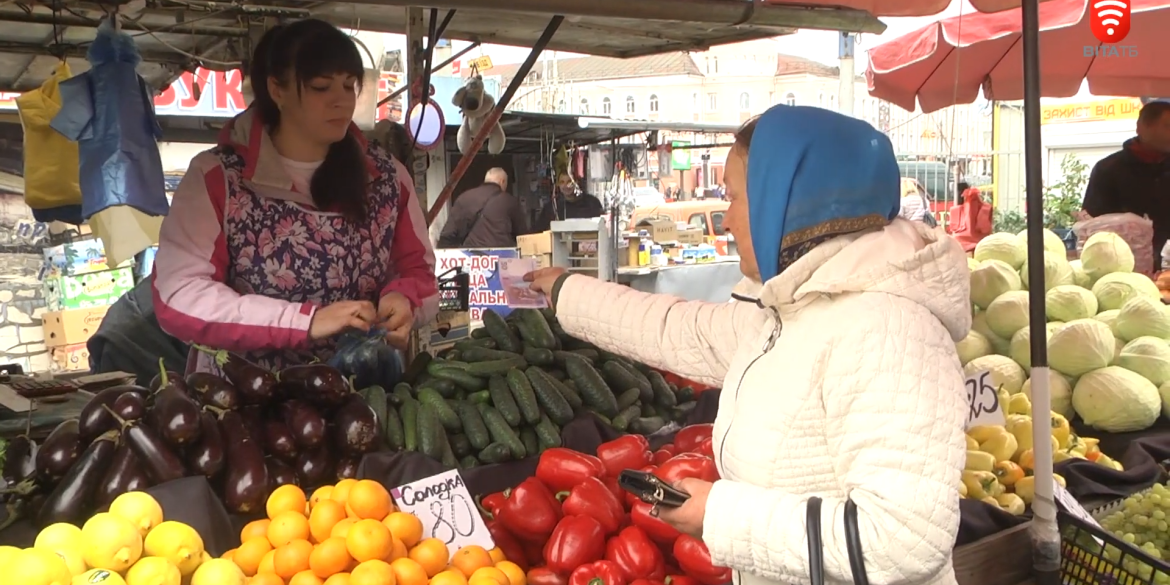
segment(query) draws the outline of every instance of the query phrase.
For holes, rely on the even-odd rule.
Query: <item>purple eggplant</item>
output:
[[[299,481],[295,472],[290,466],[281,460],[270,457],[265,461],[269,482],[269,491],[275,490],[279,486],[292,484],[297,485]]]
[[[37,452],[35,460],[35,465],[38,477],[51,482],[55,481],[66,475],[73,466],[83,452],[83,447],[80,437],[78,420],[69,419],[58,424],[42,444]]]
[[[93,499],[101,480],[106,472],[116,448],[115,443],[117,432],[110,431],[91,442],[84,452],[57,485],[43,504],[37,517],[37,523],[41,528],[61,521],[79,525],[92,510]]]
[[[200,406],[176,383],[163,376],[163,383],[153,397],[153,401],[147,417],[161,436],[174,446],[179,447],[193,443],[200,436]]]
[[[294,399],[284,402],[281,406],[281,416],[288,429],[292,434],[297,446],[303,449],[314,449],[323,443],[326,435],[326,423],[318,411],[309,404],[303,401]]]
[[[264,444],[266,453],[286,462],[295,462],[298,450],[293,434],[282,420],[270,418],[265,423],[265,439]]]
[[[146,398],[141,394],[133,392],[127,392],[118,397],[113,404],[113,409],[115,413],[124,420],[129,421],[136,421],[140,419],[145,415],[147,407]]]
[[[122,394],[129,392],[141,394],[144,398],[151,393],[148,389],[133,385],[123,385],[109,388],[99,391],[86,405],[81,411],[78,422],[80,438],[83,443],[87,444],[107,431],[117,429],[118,425],[114,417],[104,407],[111,407]]]
[[[149,486],[149,481],[134,452],[127,443],[124,442],[118,446],[113,455],[109,468],[105,473],[101,482],[97,487],[94,498],[94,504],[99,509],[106,507],[118,496],[126,492],[142,490]]]
[[[308,364],[291,366],[280,371],[279,380],[284,387],[290,388],[294,396],[307,400],[316,405],[326,407],[340,406],[352,392],[350,385],[341,372],[335,368],[322,364]]]
[[[120,420],[109,407],[105,407],[120,426],[122,439],[131,449],[137,457],[144,472],[154,485],[180,479],[186,475],[186,471],[179,457],[145,421],[133,422]]]
[[[244,422],[247,431],[254,442],[261,446],[265,444],[265,407],[258,405],[247,405],[237,409]]]
[[[299,485],[306,489],[318,487],[332,481],[334,465],[327,449],[323,447],[316,449],[302,451],[298,456],[294,469],[299,480]]]
[[[189,392],[203,405],[221,409],[234,409],[240,405],[240,397],[238,391],[227,381],[213,374],[206,372],[195,372],[187,376],[185,384]]]
[[[339,460],[336,467],[336,476],[338,480],[347,479],[356,479],[361,457],[346,457]]]
[[[225,351],[215,351],[202,348],[198,348],[202,351],[208,352],[214,355],[217,364],[227,379],[239,394],[239,399],[245,404],[264,404],[272,398],[277,382],[276,377],[269,371],[235,354]]]
[[[360,395],[355,393],[350,395],[348,399],[333,413],[332,420],[335,427],[332,431],[335,445],[342,453],[352,456],[359,456],[375,449],[381,442],[381,432],[375,412]]]
[[[157,391],[164,383],[164,378],[172,384],[181,384],[183,381],[183,375],[175,371],[167,370],[163,367],[158,374],[156,374],[150,383],[149,388],[152,392]],[[180,386],[180,388],[185,390],[185,386]],[[160,365],[163,363],[160,357]]]
[[[218,421],[212,413],[204,411],[200,417],[201,431],[200,438],[189,448],[186,459],[187,467],[193,472],[201,474],[210,479],[217,477],[223,468],[226,460],[226,449]]]
[[[32,443],[27,436],[23,434],[8,441],[5,451],[5,457],[2,470],[0,470],[0,479],[5,487],[12,487],[25,479],[24,468],[31,454]]]
[[[228,510],[234,513],[247,514],[259,510],[263,510],[268,493],[269,479],[263,453],[259,444],[253,441],[244,424],[244,419],[234,411],[223,412],[220,424],[225,444],[230,446],[227,452],[227,469],[223,480],[222,495]]]

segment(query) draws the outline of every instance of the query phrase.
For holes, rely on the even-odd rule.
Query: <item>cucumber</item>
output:
[[[613,360],[618,361],[624,365],[631,368],[635,368],[636,366],[634,361],[627,357],[622,355],[613,353],[599,348],[597,351],[599,357],[597,361],[608,361]]]
[[[638,403],[640,396],[640,392],[638,388],[632,387],[620,394],[617,398],[617,405],[619,410],[621,410]]]
[[[444,432],[440,432],[438,437],[441,453],[440,461],[446,466],[454,468],[458,466],[458,460],[449,441],[449,436]]]
[[[488,377],[496,375],[504,375],[509,371],[513,369],[525,369],[528,365],[522,356],[514,354],[514,357],[499,360],[489,361],[483,361],[470,364],[466,371],[469,374],[479,377]]]
[[[580,394],[575,385],[569,383],[573,380],[558,381],[553,379],[553,386],[563,395],[575,413],[584,407],[584,403]]]
[[[455,412],[447,403],[445,399],[434,390],[429,388],[420,389],[418,399],[420,403],[431,406],[443,427],[449,431],[456,432],[462,430],[462,424],[458,416]]]
[[[686,421],[686,420],[697,405],[697,401],[693,401],[689,402],[683,403],[670,410],[670,416],[672,420],[682,423]]]
[[[464,370],[468,367],[469,363],[460,361],[436,358],[427,365],[427,373],[431,376],[435,376],[437,372],[446,369],[453,369]]]
[[[467,349],[477,349],[481,348],[486,349],[496,349],[496,342],[489,337],[479,338],[474,338],[474,335],[472,339],[466,339],[458,341],[454,344],[454,348],[460,350],[465,357]],[[486,332],[483,333],[486,337]],[[470,361],[474,360],[466,360]]]
[[[574,414],[572,408],[563,395],[554,385],[555,381],[550,378],[547,373],[534,366],[527,369],[525,373],[532,386],[538,403],[551,420],[559,425],[567,424],[573,420]]]
[[[507,380],[502,375],[493,375],[489,380],[489,391],[491,395],[491,401],[494,406],[500,413],[510,426],[519,426],[523,421],[522,414],[512,394]]]
[[[545,373],[554,380],[561,381],[568,379],[568,377],[565,371],[561,369],[553,368],[545,369]]]
[[[502,443],[509,449],[511,456],[515,459],[521,459],[525,457],[526,451],[523,443],[498,410],[486,405],[480,405],[480,410],[493,441]]]
[[[452,362],[457,362],[461,361],[462,352],[457,348],[452,347],[442,352],[439,357],[445,360]]]
[[[590,348],[580,348],[578,349],[571,350],[567,353],[576,354],[587,359],[592,363],[595,363],[601,359],[598,350]]]
[[[480,327],[475,329],[471,330],[470,334],[470,338],[477,340],[487,339],[491,339],[489,334],[485,328]],[[495,340],[492,340],[493,345]]]
[[[597,370],[583,358],[566,359],[565,365],[566,371],[575,383],[586,405],[607,416],[616,416],[619,410],[616,397]]]
[[[481,450],[487,446],[490,442],[490,436],[486,426],[478,409],[473,403],[465,401],[461,401],[456,404],[455,408],[463,427],[464,432],[471,448],[477,451]]]
[[[629,428],[629,424],[635,419],[640,417],[640,406],[634,405],[623,410],[616,416],[612,420],[612,425],[614,429],[619,431],[624,432]]]
[[[383,422],[383,430],[386,441],[389,447],[392,451],[399,451],[404,449],[406,444],[405,442],[404,425],[397,409],[393,407],[387,407],[386,416]]]
[[[538,423],[542,415],[533,387],[525,373],[518,370],[508,371],[506,378],[509,389],[525,421],[530,424]]]
[[[509,326],[500,315],[491,309],[486,309],[481,316],[484,326],[490,336],[496,343],[499,349],[512,352],[518,353],[522,351],[522,345],[516,334],[511,330]]]
[[[654,401],[657,405],[669,408],[677,405],[677,398],[662,375],[656,371],[650,371],[647,375],[653,390]]]
[[[465,399],[475,403],[487,403],[491,401],[490,391],[486,390],[475,392],[467,395]]]
[[[483,390],[486,386],[486,382],[482,379],[473,375],[466,371],[454,368],[439,369],[432,375],[442,380],[448,380],[454,383],[458,387],[466,390],[472,392]]]
[[[647,417],[654,416],[658,415],[658,409],[651,403],[641,403],[641,417]]]
[[[489,445],[478,454],[478,460],[486,464],[493,464],[507,462],[511,457],[511,451],[505,444],[497,442]]]
[[[532,347],[527,347],[524,351],[523,356],[530,365],[543,366],[552,366],[555,362],[555,357],[552,350]]]
[[[609,427],[613,427],[613,423],[611,419],[595,411],[590,411],[593,416],[594,416],[604,424]]]
[[[447,379],[433,378],[419,384],[417,388],[432,388],[445,398],[451,398],[457,394],[458,389],[455,383]]]
[[[520,439],[524,446],[526,454],[537,454],[541,451],[536,433],[531,427],[525,427],[520,430],[519,435]]]
[[[478,466],[480,462],[475,455],[468,455],[459,460],[458,469],[470,469]]]
[[[585,350],[569,351],[565,351],[554,351],[554,360],[557,365],[563,367],[567,360],[577,358],[584,358],[592,363],[596,361],[596,352],[592,352],[594,357],[590,358],[588,354],[578,353]]]
[[[464,361],[469,363],[494,361],[520,357],[520,355],[515,353],[493,349],[476,347],[463,350],[461,356]]]
[[[395,385],[390,395],[389,399],[396,401],[396,406],[401,406],[406,400],[414,398],[414,393],[410,385],[404,382]]]
[[[560,429],[546,416],[542,416],[540,421],[535,425],[534,430],[536,434],[541,452],[550,448],[560,447],[562,444]]]
[[[446,436],[436,411],[432,404],[425,402],[420,402],[418,412],[418,431],[419,451],[437,460],[441,460],[443,456],[444,443],[440,438]]]
[[[638,379],[627,369],[619,362],[611,360],[604,362],[601,368],[601,373],[604,379],[615,392],[623,392],[632,388],[640,388]],[[646,390],[651,390],[648,382]]]
[[[691,386],[686,386],[678,389],[675,393],[677,400],[679,404],[696,400],[696,391]]]
[[[408,451],[418,451],[419,447],[419,433],[418,429],[420,405],[416,399],[407,397],[403,402],[400,412],[403,424],[404,448]]]
[[[541,314],[547,320],[551,323],[556,320],[555,311],[552,307],[546,307],[545,308],[537,309]]]
[[[464,457],[475,452],[468,438],[465,434],[453,434],[446,436],[453,452],[456,457]]]
[[[374,412],[379,425],[384,426],[388,409],[388,402],[386,390],[379,385],[374,385],[359,391],[367,404]]]
[[[427,367],[434,357],[429,352],[420,352],[412,359],[410,363],[405,369],[403,375],[403,381],[409,384],[415,383],[426,371]]]
[[[521,334],[527,344],[531,347],[554,350],[557,346],[557,339],[544,316],[539,311],[531,309],[521,309],[516,311],[519,315],[519,323],[523,325]]]
[[[649,417],[639,417],[634,419],[630,422],[628,427],[630,432],[638,434],[647,435],[653,434],[661,429],[666,425],[666,421],[662,417],[654,416]]]

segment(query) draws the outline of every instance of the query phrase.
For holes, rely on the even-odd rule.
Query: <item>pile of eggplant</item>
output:
[[[78,419],[63,422],[35,449],[24,436],[9,443],[2,473],[10,486],[10,510],[34,513],[41,527],[55,522],[80,522],[121,494],[189,476],[205,475],[231,513],[247,514],[263,511],[267,496],[277,486],[292,483],[310,489],[356,475],[361,456],[382,446],[381,424],[374,412],[339,369],[321,363],[288,367],[275,374],[232,354],[217,351],[222,377],[202,371],[185,376],[163,370],[148,388],[132,385],[115,386],[98,392],[83,409]]]

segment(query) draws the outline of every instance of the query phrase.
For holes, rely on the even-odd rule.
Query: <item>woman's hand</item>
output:
[[[401,292],[390,292],[382,297],[379,302],[377,312],[377,319],[386,330],[386,342],[397,349],[405,349],[413,326],[413,309],[409,300]]]
[[[566,269],[558,267],[548,267],[539,269],[529,273],[524,276],[524,280],[531,283],[530,288],[533,290],[544,294],[548,300],[549,306],[552,307],[553,303],[552,295],[554,286],[558,278],[566,272]]]
[[[708,496],[713,484],[702,480],[691,478],[685,478],[675,483],[673,487],[681,490],[691,495],[686,502],[678,508],[659,508],[659,518],[671,525],[679,531],[701,539],[703,530],[703,524]]]
[[[376,317],[376,312],[372,303],[368,301],[340,301],[330,305],[316,308],[309,327],[309,337],[313,340],[319,340],[335,336],[350,328],[357,329],[364,332],[369,330]]]

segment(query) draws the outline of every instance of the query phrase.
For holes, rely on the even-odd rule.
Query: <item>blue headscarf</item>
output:
[[[778,105],[771,108],[757,119],[748,154],[747,181],[750,232],[762,283],[768,281],[816,246],[835,237],[889,224],[898,214],[900,206],[900,174],[890,140],[866,122],[822,108]]]

